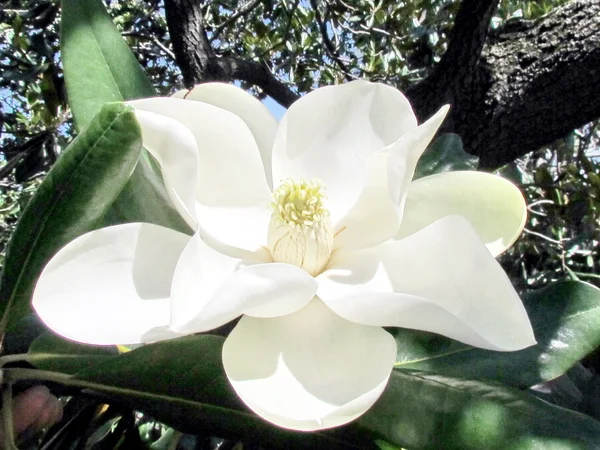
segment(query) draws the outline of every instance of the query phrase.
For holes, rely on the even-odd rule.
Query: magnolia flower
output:
[[[438,333],[480,348],[507,351],[522,349],[536,342],[523,305],[494,256],[513,243],[525,223],[525,205],[519,190],[506,180],[483,172],[448,172],[410,182],[417,162],[443,120],[447,107],[419,126],[407,100],[399,91],[383,85],[359,81],[319,89],[294,102],[279,124],[259,101],[235,86],[208,83],[169,98],[152,98],[129,102],[136,110],[145,146],[160,164],[170,199],[195,233],[191,236],[152,224],[130,223],[92,231],[69,243],[46,265],[32,297],[35,309],[48,326],[65,337],[91,344],[127,344],[151,342],[209,330],[242,316],[225,342],[222,355],[226,375],[241,399],[256,413],[279,426],[299,430],[313,430],[343,425],[364,413],[382,393],[394,364],[397,350],[395,340],[382,326],[406,327]]]

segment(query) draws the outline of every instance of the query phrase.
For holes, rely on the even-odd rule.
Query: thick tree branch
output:
[[[473,60],[474,46],[464,45],[464,55],[460,55],[460,47],[452,42],[449,46],[456,54],[447,60],[462,61],[454,70],[438,68],[433,75],[407,92],[420,119],[428,117],[445,103],[452,103],[452,110],[443,130],[456,132],[462,137],[467,151],[480,156],[481,166],[485,168],[495,168],[561,137],[570,131],[600,116],[600,99],[597,88],[600,83],[600,2],[593,0],[571,2],[554,10],[547,16],[535,22],[522,21],[510,24],[490,35],[480,55]],[[453,40],[464,34],[481,35],[482,31],[457,30]],[[487,28],[489,21],[489,12],[479,16]],[[463,6],[472,1],[465,0]]]
[[[465,120],[459,116],[460,111],[455,107],[458,103],[467,101],[471,104],[476,104],[482,100],[472,88],[473,83],[479,84],[486,81],[481,80],[477,68],[488,35],[490,20],[500,0],[463,0],[458,11],[448,48],[441,60],[429,77],[409,90],[408,95],[416,107],[419,118],[426,118],[434,114],[441,105],[448,103],[453,105],[453,110],[445,125],[449,128],[452,121]]]
[[[524,24],[521,30],[507,27],[491,39],[482,58],[482,65],[490,68],[491,84],[485,95],[484,103],[488,111],[486,127],[479,126],[478,136],[469,135],[470,147],[480,155],[483,167],[496,167],[564,136],[575,128],[600,117],[600,99],[598,88],[600,84],[600,1],[574,1],[534,24]],[[471,124],[476,123],[474,117],[469,117]]]
[[[299,97],[275,77],[265,65],[255,62],[232,57],[221,57],[217,56],[208,39],[204,28],[201,9],[201,2],[194,0],[165,0],[165,7],[167,23],[172,42],[176,60],[182,72],[185,86],[189,88],[201,82],[216,81],[230,82],[236,80],[244,81],[259,87],[268,95],[287,108]]]
[[[436,69],[439,74],[445,74],[449,72],[459,72],[465,67],[471,67],[478,62],[486,41],[492,16],[497,7],[499,0],[463,0],[461,4],[454,23],[452,34],[448,47]]]
[[[185,86],[189,88],[205,79],[210,80],[214,78],[210,61],[214,58],[214,54],[206,35],[203,24],[201,6],[201,2],[193,0],[165,0],[164,4],[168,29],[172,42],[176,60],[182,72]]]
[[[218,66],[221,77],[218,79],[222,81],[242,80],[261,88],[263,92],[274,99],[283,106],[288,107],[300,97],[291,91],[288,87],[279,81],[266,66],[252,61],[239,58],[229,57],[223,57],[214,60]]]

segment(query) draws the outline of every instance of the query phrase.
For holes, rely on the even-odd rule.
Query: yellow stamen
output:
[[[275,261],[297,265],[313,275],[320,273],[331,255],[333,244],[333,234],[328,210],[324,206],[325,197],[323,184],[316,180],[298,182],[289,179],[282,182],[280,186],[273,192],[273,200],[271,204],[273,211],[269,227],[268,244],[270,250]]]

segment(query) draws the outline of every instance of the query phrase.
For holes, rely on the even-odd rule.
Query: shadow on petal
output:
[[[245,316],[227,339],[223,351],[224,366],[231,383],[242,400],[253,410],[267,420],[286,428],[301,430],[313,430],[343,425],[365,412],[377,399],[385,386],[395,360],[396,345],[391,335],[381,328],[356,324],[341,318],[326,307],[321,300],[315,297],[305,308],[293,314],[273,319],[258,319]]]

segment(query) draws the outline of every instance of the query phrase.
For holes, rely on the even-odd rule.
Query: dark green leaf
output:
[[[32,313],[24,316],[7,331],[4,337],[2,348],[3,354],[8,355],[22,354],[27,352],[33,342],[39,337],[47,332],[47,329],[37,315]]]
[[[375,442],[379,449],[382,450],[403,450],[402,448],[395,445],[393,445],[383,440],[377,439]]]
[[[75,378],[93,390],[104,393],[133,408],[147,412],[155,418],[181,431],[196,434],[209,429],[210,434],[226,438],[237,438],[259,443],[268,448],[301,449],[373,449],[377,448],[372,440],[352,427],[319,433],[304,433],[294,432],[275,427],[247,410],[240,402],[230,386],[223,370],[221,359],[222,337],[207,335],[199,335],[161,342],[139,348],[76,374]]]
[[[147,345],[126,353],[101,365],[76,374],[76,378],[103,384],[121,387],[137,391],[191,399],[198,399],[203,402],[236,409],[241,408],[224,377],[221,361],[221,351],[223,338],[205,334],[204,336],[193,336]]]
[[[416,179],[443,172],[462,170],[475,170],[478,158],[465,152],[463,148],[462,140],[457,134],[451,133],[447,133],[437,138],[427,149],[421,157],[418,162],[413,179]]]
[[[591,415],[586,412],[586,406],[583,401],[583,395],[582,391],[573,381],[568,374],[575,369],[571,369],[570,371],[563,375],[548,382],[541,383],[530,389],[528,392],[537,397],[552,404],[568,409]]]
[[[68,340],[52,333],[46,333],[34,341],[30,347],[29,352],[25,355],[23,359],[40,369],[60,372],[70,374],[89,368],[101,362],[119,355],[116,346],[95,346],[82,344]]]
[[[179,213],[174,209],[165,189],[160,172],[151,170],[150,156],[143,150],[138,164],[123,190],[103,219],[98,225],[100,227],[132,222],[143,222],[156,224],[185,233],[191,234],[191,230]]]
[[[133,54],[109,16],[101,0],[62,0],[61,51],[69,101],[76,123],[80,129],[85,127],[104,103],[154,96],[156,92]],[[190,233],[190,229],[176,210],[172,207],[164,186],[160,172],[152,162],[147,153],[143,151],[139,163],[127,184],[100,226],[104,226],[130,222],[144,222],[157,224],[180,231]]]
[[[374,407],[358,420],[359,424],[387,441],[410,449],[481,450],[568,449],[600,449],[600,423],[584,415],[549,404],[527,393],[494,383],[467,380],[413,371],[394,371],[386,390]]]
[[[509,450],[534,448],[595,449],[600,439],[600,423],[584,415],[551,405],[527,393],[491,382],[475,381],[413,371],[394,371],[385,392],[372,409],[356,422],[334,430],[312,433],[298,433],[277,428],[257,417],[242,406],[226,380],[221,363],[222,336],[199,335],[154,344],[105,360],[71,377],[53,373],[39,378],[61,382],[68,386],[90,389],[124,405],[147,412],[155,418],[182,431],[196,434],[208,431],[213,435],[257,443],[267,448],[304,449],[391,449],[399,446],[414,449],[505,449]]]
[[[102,218],[129,178],[140,154],[141,144],[141,132],[132,108],[122,104],[109,104],[104,107],[85,132],[78,136],[65,151],[48,174],[23,213],[9,244],[0,289],[1,307],[4,312],[3,325],[11,326],[30,311],[30,300],[33,287],[44,266],[59,249],[75,238],[94,228],[98,220]]]
[[[84,129],[105,103],[154,96],[156,92],[108,14],[101,0],[62,0],[61,47],[62,58],[69,101],[78,129]]]
[[[397,368],[423,370],[454,376],[467,376],[471,378],[482,378],[495,380],[518,387],[528,387],[560,376],[600,345],[600,290],[590,284],[574,281],[566,281],[553,284],[545,288],[525,295],[523,301],[529,315],[538,343],[534,346],[515,352],[497,352],[478,349],[432,334],[403,329],[394,330],[398,346]]]

